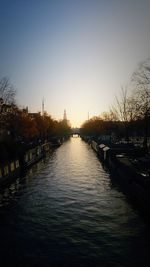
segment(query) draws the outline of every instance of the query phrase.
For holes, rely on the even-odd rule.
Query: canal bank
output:
[[[35,143],[19,144],[14,145],[13,149],[16,150],[14,154],[10,153],[6,159],[0,160],[0,190],[7,186],[7,185],[11,184],[12,181],[23,175],[24,172],[34,164],[46,156],[51,150],[56,148],[60,146],[61,145],[61,141],[57,138],[53,138],[51,142],[50,141],[40,142],[41,141]],[[20,149],[18,151],[17,149],[19,145]]]
[[[138,147],[133,144],[135,143],[121,143],[123,142],[115,143],[109,142],[107,141],[103,143],[99,143],[94,140],[90,140],[88,143],[92,146],[91,147],[96,153],[98,157],[104,166],[110,171],[112,180],[116,181],[122,190],[130,199],[136,206],[145,217],[149,220],[150,216],[150,209],[149,205],[150,201],[150,155],[149,151],[145,152],[143,148]]]
[[[0,253],[1,261],[5,262],[2,266],[36,266],[115,266],[148,266],[150,263],[149,257],[150,249],[150,234],[148,226],[128,202],[124,195],[112,182],[108,173],[103,168],[100,162],[91,148],[79,138],[72,138],[65,142],[56,150],[51,153],[49,157],[37,163],[29,170],[23,179],[19,179],[1,194],[0,199],[0,235],[2,242]]]

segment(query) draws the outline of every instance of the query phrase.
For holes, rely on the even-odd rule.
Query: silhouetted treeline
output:
[[[54,120],[51,116],[46,113],[44,113],[42,117],[40,113],[27,113],[26,111],[18,109],[16,106],[11,112],[6,113],[2,114],[1,119],[1,123],[4,130],[3,136],[4,135],[3,139],[9,139],[25,141],[29,141],[37,139],[41,139],[41,140],[52,137],[53,136],[59,137],[66,136],[70,133],[70,127],[67,122],[62,120],[60,121]]]
[[[130,136],[137,137],[144,137],[145,129],[145,124],[144,119],[140,119],[131,121],[130,122],[126,122],[126,126],[125,127],[124,122],[120,121],[107,121],[103,119],[100,117],[94,117],[89,120],[83,123],[83,124],[80,131],[81,133],[81,135],[92,136],[90,137],[96,138],[100,137],[102,135],[110,135],[112,138],[117,139],[125,138],[128,142],[128,140]],[[150,136],[150,129],[148,129],[148,133],[147,131],[148,136]],[[148,124],[150,124],[150,118],[148,118]],[[126,132],[126,127],[128,130],[128,135]]]
[[[13,156],[21,150],[23,146],[31,144],[35,145],[47,141],[52,141],[55,139],[59,139],[66,138],[71,133],[71,128],[67,120],[60,120],[60,121],[53,119],[50,115],[45,112],[41,116],[41,112],[33,113],[29,113],[27,108],[25,109],[21,109],[15,104],[15,100],[16,92],[14,88],[11,84],[8,78],[5,77],[0,80],[0,155],[1,159],[8,157],[8,153],[10,157]]]
[[[115,97],[115,103],[113,104],[108,112],[104,112],[100,117],[95,117],[83,123],[81,131],[82,134],[97,137],[103,134],[108,135],[114,136],[117,138],[125,138],[128,142],[130,136],[143,137],[144,139],[143,146],[147,147],[148,138],[150,135],[150,131],[149,127],[150,123],[150,59],[143,62],[138,66],[137,70],[133,73],[132,78],[132,89],[128,90],[125,86],[121,88],[120,95]]]

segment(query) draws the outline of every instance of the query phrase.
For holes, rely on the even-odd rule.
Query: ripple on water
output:
[[[1,217],[0,226],[0,234],[3,245],[0,255],[2,259],[6,259],[17,266],[90,266],[147,266],[146,260],[149,262],[150,243],[149,230],[137,213],[129,204],[126,200],[125,196],[112,185],[109,175],[103,168],[91,148],[79,138],[72,138],[59,148],[53,152],[49,158],[40,162],[29,171],[23,179],[19,179],[8,188],[4,192],[0,194],[0,213]]]

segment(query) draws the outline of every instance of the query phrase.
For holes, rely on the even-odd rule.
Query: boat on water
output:
[[[13,159],[15,160],[10,160],[3,163],[0,163],[0,186],[2,187],[4,186],[14,179],[14,178],[19,177],[20,173],[20,164],[19,159]]]
[[[117,183],[128,196],[133,199],[138,206],[146,214],[150,214],[150,205],[149,207],[150,199],[150,153],[144,154],[142,149],[139,149],[132,144],[109,144],[109,147],[105,144],[99,144],[95,141],[91,141],[91,146],[98,156],[103,163],[106,164],[109,169],[111,176],[112,180],[117,182]]]

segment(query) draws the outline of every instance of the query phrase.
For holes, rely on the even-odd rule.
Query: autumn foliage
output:
[[[59,121],[59,122],[55,120],[49,115],[45,112],[42,117],[40,113],[35,113],[34,115],[18,109],[16,106],[15,109],[7,114],[3,114],[1,117],[1,121],[3,122],[4,134],[6,138],[10,138],[14,140],[21,141],[40,140],[38,139],[43,140],[51,138],[52,136],[56,136],[57,137],[69,134],[70,130],[70,129],[69,125],[65,122],[63,121]]]

